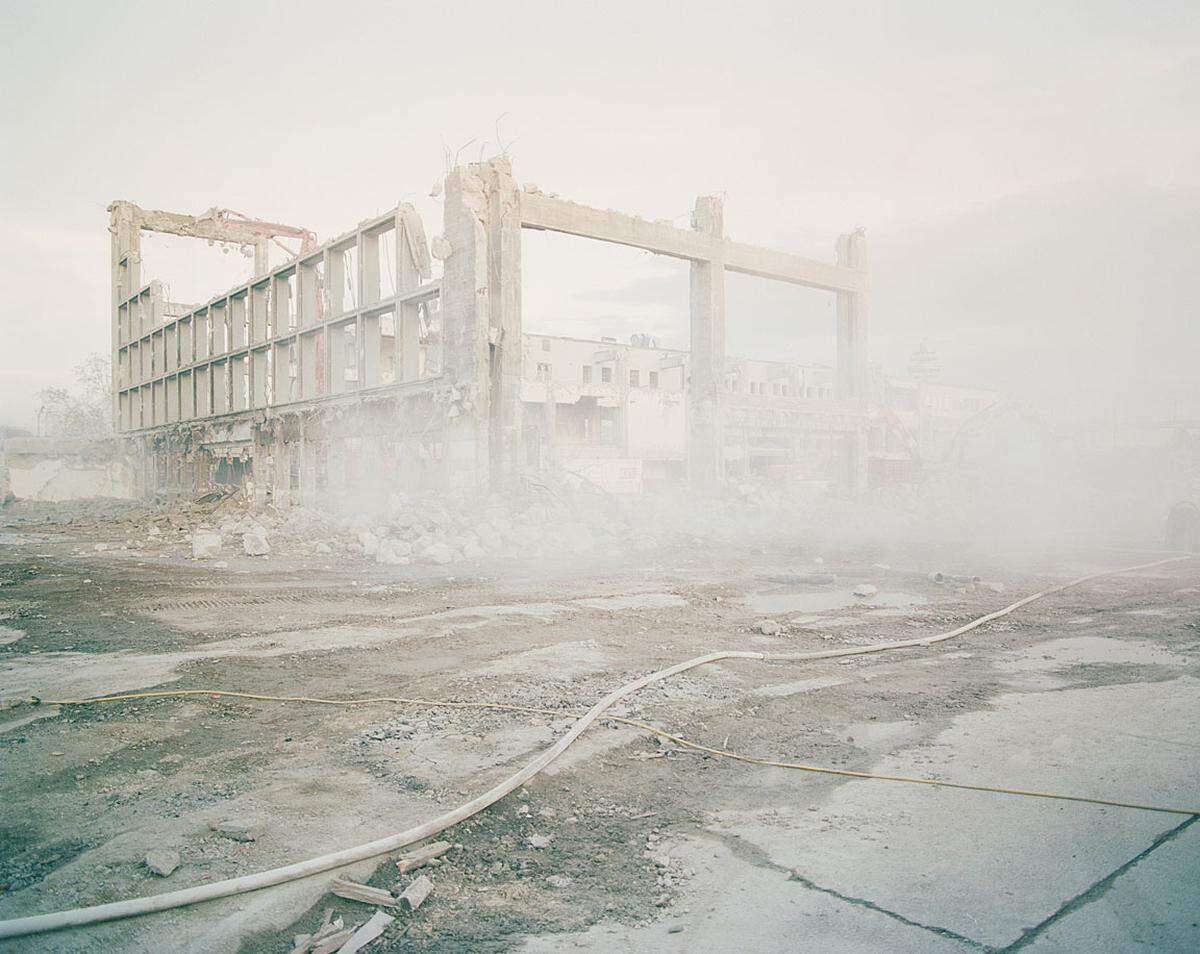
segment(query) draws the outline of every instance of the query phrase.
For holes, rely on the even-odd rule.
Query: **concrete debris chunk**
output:
[[[573,879],[569,876],[561,874],[554,874],[549,876],[545,880],[550,886],[557,889],[566,888],[573,884]]]
[[[552,840],[550,836],[538,834],[533,834],[528,837],[527,841],[530,846],[536,849],[543,849],[549,847]]]
[[[358,534],[358,541],[362,547],[363,553],[368,556],[372,556],[376,554],[380,544],[380,540],[378,536],[369,531],[363,531]]]
[[[400,858],[396,863],[399,874],[404,874],[422,867],[426,865],[432,860],[447,852],[451,847],[450,842],[438,841],[422,847]]]
[[[264,556],[270,553],[270,545],[264,529],[256,528],[243,534],[242,541],[244,553],[249,556]]]
[[[222,548],[222,539],[219,533],[208,531],[195,531],[192,536],[192,553],[193,559],[213,559],[219,556]]]
[[[344,879],[338,878],[333,881],[330,890],[336,896],[369,904],[385,906],[395,906],[397,902],[395,897],[388,891]]]
[[[453,552],[450,547],[443,543],[435,543],[424,550],[423,555],[426,560],[435,564],[444,565],[452,562],[454,557]]]
[[[145,857],[144,862],[145,866],[154,874],[161,877],[168,877],[179,867],[181,860],[179,852],[168,848],[152,849]]]
[[[405,540],[388,538],[379,542],[375,554],[377,563],[393,565],[405,565],[411,562],[412,545]]]
[[[433,884],[427,876],[421,875],[400,895],[400,902],[405,911],[411,913],[416,911],[433,890]]]
[[[854,596],[862,598],[872,598],[878,594],[878,590],[876,586],[866,583],[862,583],[855,586],[852,592]]]
[[[393,922],[395,918],[382,912],[377,911],[366,923],[359,927],[343,946],[338,949],[338,954],[353,954],[372,942],[380,936],[389,924]]]
[[[238,842],[252,842],[256,840],[260,828],[256,823],[246,819],[234,818],[227,818],[214,821],[210,823],[210,829],[222,836]]]
[[[463,555],[466,559],[473,560],[483,559],[487,555],[485,550],[475,542],[467,542],[463,548]]]

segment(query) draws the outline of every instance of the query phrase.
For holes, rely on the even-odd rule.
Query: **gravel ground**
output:
[[[935,634],[1061,579],[1153,556],[1042,545],[1022,553],[932,544],[821,546],[782,526],[770,539],[681,538],[656,530],[654,545],[534,560],[486,559],[445,567],[381,565],[361,553],[313,554],[275,545],[267,559],[231,551],[217,565],[192,560],[178,529],[150,536],[146,511],[108,507],[10,512],[0,533],[0,695],[7,701],[154,689],[218,689],[339,699],[381,695],[511,703],[555,710],[556,716],[395,704],[327,706],[194,696],[59,707],[14,704],[0,715],[0,918],[108,901],[256,871],[390,833],[447,810],[516,770],[605,692],[631,677],[720,647],[789,653]],[[428,873],[435,891],[416,914],[401,913],[369,951],[678,950],[1197,949],[1197,867],[1188,818],[788,772],[691,753],[610,720],[590,730],[550,771],[445,836],[455,845]],[[642,691],[614,711],[705,744],[775,759],[1198,806],[1194,766],[1200,715],[1200,576],[1183,563],[1095,582],[1047,599],[959,640],[911,651],[801,664],[725,661]],[[287,951],[331,909],[348,924],[365,922],[373,908],[329,895],[327,875],[232,900],[9,944],[9,950]],[[354,866],[346,875],[395,891],[411,882],[387,858]],[[145,867],[148,850],[175,849],[181,864],[165,879]],[[254,841],[237,841],[212,827],[233,821],[251,827]],[[933,582],[934,570],[982,581]]]

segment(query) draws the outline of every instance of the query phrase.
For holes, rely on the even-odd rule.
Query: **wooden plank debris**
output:
[[[415,912],[433,890],[433,884],[427,876],[421,875],[400,895],[399,901],[403,909],[409,913]]]
[[[381,911],[377,911],[371,918],[356,931],[338,951],[337,954],[353,954],[372,942],[381,935],[388,924],[392,923],[395,919]]]
[[[327,908],[324,913],[323,921],[319,928],[311,934],[295,935],[294,946],[290,954],[327,954],[340,948],[353,933],[355,928],[345,929],[342,918],[332,919],[333,908]]]
[[[311,950],[311,954],[333,954],[343,949],[345,944],[351,939],[355,932],[355,928],[351,927],[331,934],[317,943]]]
[[[334,880],[331,886],[332,893],[340,897],[365,903],[384,906],[395,906],[397,902],[391,893],[383,889],[361,884],[344,879],[339,878]]]
[[[399,873],[403,875],[426,865],[446,852],[452,847],[449,842],[438,841],[421,847],[397,860],[396,865]]]

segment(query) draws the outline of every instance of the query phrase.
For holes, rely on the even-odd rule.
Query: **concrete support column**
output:
[[[254,506],[262,506],[268,501],[268,489],[274,492],[274,454],[276,438],[272,431],[255,428],[252,441],[250,469]]]
[[[561,459],[557,448],[557,407],[556,396],[553,384],[547,381],[546,386],[546,395],[543,408],[543,424],[542,428],[543,440],[542,464],[551,469],[558,468]]]
[[[837,292],[837,349],[836,394],[839,400],[853,403],[863,415],[859,430],[845,440],[847,490],[853,495],[867,490],[868,446],[865,413],[869,396],[867,356],[868,344],[868,322],[865,290]],[[859,230],[840,237],[837,244],[837,259],[839,264],[865,273],[867,265],[864,231]]]
[[[520,389],[523,355],[522,328],[520,195],[507,157],[498,157],[486,162],[488,201],[487,233],[488,243],[490,412],[489,417],[490,485],[493,490],[500,490],[522,464],[521,443],[522,430]]]
[[[688,458],[690,483],[697,489],[715,490],[724,479],[724,415],[725,309],[724,264],[719,250],[711,260],[693,260],[691,264],[690,291],[690,328],[691,342],[690,381],[688,389]],[[692,219],[693,228],[718,239],[723,238],[723,205],[720,196],[705,196],[697,199]]]
[[[261,277],[267,273],[269,269],[269,246],[267,237],[258,238],[254,243],[254,278]]]
[[[382,384],[382,369],[380,357],[382,346],[380,314],[371,314],[361,318],[360,323],[361,341],[359,387],[374,387]]]
[[[489,342],[490,308],[487,231],[488,199],[479,164],[453,169],[445,179],[443,229],[450,253],[444,262],[441,297],[444,374],[470,410],[447,420],[444,439],[448,480],[452,485],[487,490],[489,461]]]
[[[837,354],[836,387],[838,399],[866,404],[868,390],[867,375],[867,349],[868,327],[865,291],[842,291],[837,293]],[[837,256],[838,264],[865,272],[866,268],[865,234],[861,230],[840,237],[837,243]]]
[[[415,289],[430,276],[430,263],[427,243],[421,219],[411,204],[401,204],[397,211],[395,230],[395,288],[401,293]],[[420,306],[414,302],[404,302],[395,311],[395,381],[416,381],[420,376]]]
[[[119,351],[120,347],[119,309],[120,303],[141,288],[140,229],[134,224],[133,207],[129,202],[118,201],[110,205],[111,284],[112,307],[111,316],[112,408],[114,429],[121,430],[119,399],[120,375]],[[131,422],[131,427],[138,426],[136,422]]]

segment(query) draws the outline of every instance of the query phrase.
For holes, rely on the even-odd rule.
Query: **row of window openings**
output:
[[[553,375],[552,365],[548,363],[537,363],[537,381],[549,382]],[[583,384],[593,383],[593,366],[584,364],[581,371],[581,380]],[[600,383],[611,383],[613,376],[613,368],[609,366],[600,366]],[[640,369],[630,369],[629,374],[629,386],[634,387],[641,387]],[[647,374],[647,386],[656,389],[659,385],[659,372],[650,370]]]
[[[234,327],[241,324],[241,341],[249,341],[260,321],[268,337],[280,332],[281,326],[292,332],[298,328],[297,306],[300,275],[295,271],[285,276],[274,276],[269,284],[257,285],[253,302],[245,295],[240,296],[242,314],[226,318],[213,314],[213,347],[228,351],[234,344]],[[358,249],[354,246],[341,251],[341,268],[335,270],[335,281],[340,271],[341,280],[332,288],[326,286],[324,261],[301,267],[308,277],[305,324],[310,326],[326,320],[331,293],[339,314],[354,310],[359,306],[359,293],[356,287],[358,274]],[[393,260],[394,229],[379,233],[375,264],[370,275],[364,275],[363,301],[379,301],[396,294],[396,282],[391,268],[382,265]],[[139,303],[122,306],[122,344],[136,339],[156,328],[147,328]],[[272,300],[279,295],[274,321],[268,321]],[[142,333],[134,337],[132,330],[140,329]],[[217,312],[224,306],[211,306]],[[231,296],[230,301],[240,300],[238,296]],[[224,341],[216,339],[219,333]]]
[[[832,389],[823,387],[804,387],[799,390],[798,395],[810,399],[827,399],[832,397]],[[790,385],[783,383],[771,383],[770,388],[770,395],[785,397],[791,396],[791,390]],[[767,382],[761,382],[747,381],[748,393],[752,395],[764,395],[768,393]],[[727,390],[736,394],[740,390],[739,383],[735,380],[730,380],[727,384]]]
[[[121,360],[122,385],[135,383],[131,374],[136,370],[142,381],[193,363],[189,359],[196,349],[181,347],[175,335],[159,336],[157,345],[140,347],[136,344],[130,349],[124,350],[125,355]],[[438,334],[430,303],[422,302],[418,304],[417,316],[420,339],[420,376],[437,373],[437,362],[430,346],[437,340]],[[336,348],[336,336],[341,333],[345,342],[346,363],[348,367],[346,381],[357,380],[357,345],[355,324],[329,327]],[[385,361],[393,360],[397,355],[395,343],[396,325],[394,312],[380,314],[378,332]],[[167,345],[171,345],[173,360],[169,367],[165,359]],[[213,356],[201,354],[200,361]]]

